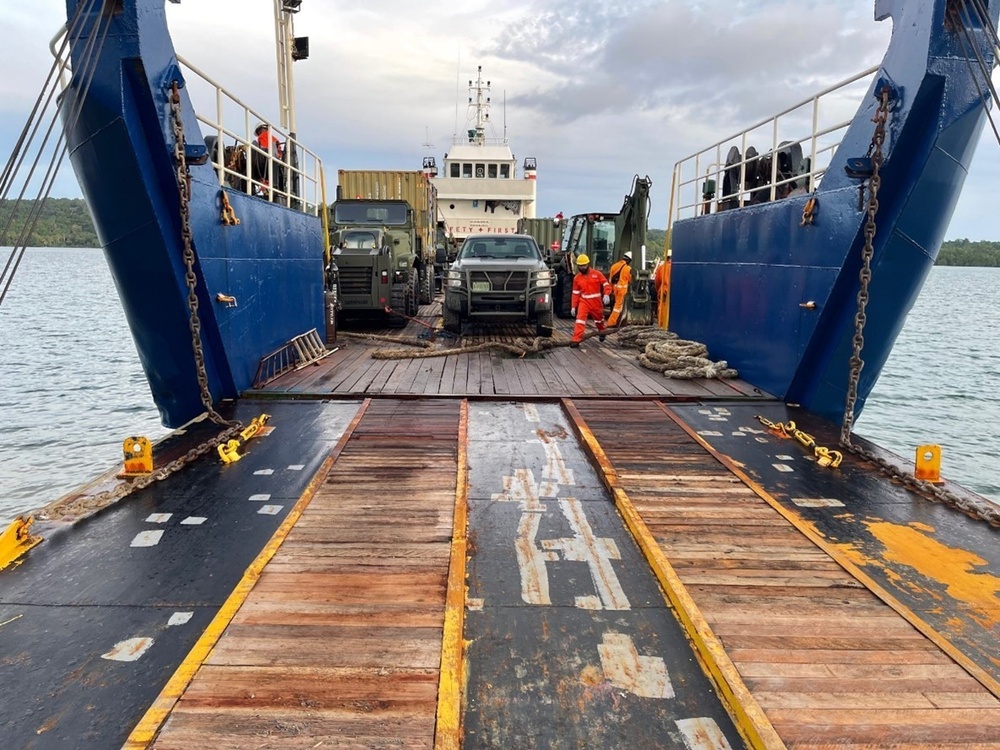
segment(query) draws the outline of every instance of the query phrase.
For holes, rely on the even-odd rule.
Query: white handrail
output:
[[[216,137],[216,148],[210,148],[210,157],[218,173],[220,185],[227,185],[252,195],[256,195],[308,213],[317,214],[322,203],[322,162],[319,156],[305,147],[287,132],[269,123],[267,119],[184,58],[178,55],[179,63],[209,87],[213,94],[215,113],[212,118],[196,112],[197,119]],[[253,134],[257,122],[267,125],[271,133],[284,146],[284,158],[274,150],[260,147]],[[239,130],[225,124],[227,111],[231,121],[240,120]],[[234,142],[230,145],[225,144],[227,137]],[[189,82],[189,95],[193,95]]]
[[[793,192],[812,192],[817,188],[852,119],[842,119],[827,123],[822,121],[820,103],[843,97],[847,89],[871,78],[880,67],[873,66],[820,91],[806,99],[678,161],[674,167],[668,221],[670,227],[677,220],[784,197]],[[784,159],[797,148],[801,149],[801,165],[788,171],[779,170],[779,148]],[[808,135],[795,139],[781,140],[781,126],[794,119],[785,130],[809,131]],[[727,154],[734,146],[739,150],[739,159],[727,164]],[[747,149],[763,145],[763,152],[747,158]],[[734,187],[727,192],[725,188],[727,172]],[[800,120],[807,114],[811,123],[803,127]],[[748,172],[755,178],[749,186],[747,178]],[[762,164],[768,167],[759,171]]]

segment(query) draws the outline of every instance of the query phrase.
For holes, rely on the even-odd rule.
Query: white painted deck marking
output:
[[[264,505],[257,511],[259,515],[260,514],[271,515],[276,515],[283,509],[283,505]]]
[[[272,475],[275,471],[272,469],[261,469],[254,472],[254,475],[261,475],[265,476]]]
[[[197,517],[191,516],[184,519],[179,523],[182,525],[201,525],[208,519],[204,517]]]
[[[708,417],[709,421],[714,421],[725,422],[730,420],[727,416],[719,415],[715,415]]]
[[[742,431],[735,431],[730,434],[734,437],[745,437],[746,433]]]
[[[145,521],[149,523],[165,523],[171,518],[173,514],[169,513],[155,513],[148,516]]]
[[[721,437],[722,433],[718,431],[706,430],[701,430],[697,433],[702,436]]]
[[[546,464],[542,472],[542,480],[548,480],[548,485],[543,484],[540,490],[540,496],[553,497],[558,494],[558,488],[552,485],[576,486],[574,472],[567,467],[558,444],[552,441],[536,440],[528,440],[529,444],[541,444],[546,456]]]
[[[255,502],[263,502],[269,500],[271,496],[270,494],[252,494],[248,499]]]
[[[751,426],[740,426],[740,431],[751,434],[759,434],[757,435],[765,434],[765,431],[756,428]]]
[[[831,498],[791,498],[792,502],[799,507],[813,508],[830,507],[844,507],[844,503],[837,499]]]
[[[158,544],[163,534],[163,530],[157,530],[153,531],[144,531],[139,533],[135,536],[130,544],[131,547],[150,547]]]
[[[605,609],[616,610],[627,610],[631,607],[610,561],[621,559],[621,555],[613,538],[597,538],[584,512],[582,504],[577,498],[567,498],[559,501],[560,506],[576,536],[571,538],[543,540],[542,545],[546,550],[560,550],[565,560],[587,562],[594,583]]]
[[[675,720],[676,726],[681,733],[688,750],[732,750],[725,736],[713,719],[706,717]]]
[[[700,414],[706,415],[710,415],[714,412],[710,409],[699,409],[698,412]]]
[[[305,465],[303,464],[292,464],[287,467],[288,470],[293,471],[299,471],[303,470]]]
[[[125,662],[133,662],[141,658],[154,642],[153,638],[143,637],[139,637],[122,641],[116,644],[109,652],[102,654],[101,658],[111,660]]]
[[[194,612],[175,612],[169,619],[167,625],[170,626],[177,626],[185,624],[191,620],[193,616]]]
[[[716,413],[721,415],[730,416],[731,414],[730,410],[726,408],[720,407],[716,407]]]
[[[484,604],[484,598],[468,598],[467,601],[467,609],[470,611],[482,611]]]
[[[520,502],[522,511],[536,512],[545,510],[545,505],[540,500],[540,488],[535,481],[532,470],[527,469],[516,469],[513,476],[503,476],[503,492],[490,495],[492,500],[500,502]]]
[[[542,514],[535,512],[524,512],[518,526],[518,535],[515,541],[515,550],[520,572],[522,600],[526,603],[536,605],[551,605],[549,582],[545,562],[558,560],[556,553],[543,551],[535,544]]]
[[[781,472],[794,472],[793,468],[785,464],[777,463],[771,465],[778,471]]]
[[[767,438],[761,437],[756,437],[755,440],[760,443],[764,444],[768,443],[768,442]]]
[[[628,635],[612,632],[606,632],[603,637],[603,642],[598,647],[604,675],[614,686],[642,697],[664,699],[674,698],[675,694],[663,657],[640,656],[634,644]]]
[[[540,422],[540,419],[537,408],[534,404],[524,404],[523,408],[526,420],[529,422],[536,423]]]
[[[590,595],[584,596],[575,597],[574,603],[577,608],[588,610],[599,610],[603,609],[601,601],[597,596]]]
[[[793,461],[794,457],[790,455],[776,455],[775,458],[781,461]]]

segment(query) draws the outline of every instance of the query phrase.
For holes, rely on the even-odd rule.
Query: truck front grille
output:
[[[343,296],[354,295],[369,295],[371,292],[373,268],[369,266],[365,267],[341,267],[339,270],[340,291]]]
[[[524,271],[472,271],[470,275],[471,288],[475,290],[477,282],[489,282],[491,291],[522,292],[526,291],[528,286],[528,272]]]

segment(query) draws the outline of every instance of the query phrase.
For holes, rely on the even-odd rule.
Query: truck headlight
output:
[[[457,270],[448,270],[447,281],[448,286],[453,287],[460,287],[462,284],[462,272]]]
[[[536,285],[539,287],[550,287],[552,284],[551,270],[537,271],[536,278]]]

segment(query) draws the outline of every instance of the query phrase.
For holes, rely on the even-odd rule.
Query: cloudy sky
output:
[[[835,0],[805,5],[797,0],[525,0],[448,2],[304,0],[296,22],[296,34],[310,37],[311,59],[295,64],[299,137],[323,158],[328,177],[339,169],[419,169],[424,155],[434,155],[440,164],[455,132],[465,130],[468,84],[479,64],[492,84],[494,135],[507,134],[519,164],[526,155],[538,159],[538,215],[618,208],[636,172],[653,178],[651,226],[665,227],[673,162],[879,61],[889,38],[890,24],[873,22],[873,0]],[[277,120],[271,0],[184,0],[166,7],[177,51],[253,106]],[[0,78],[0,155],[8,155],[50,65],[48,42],[64,19],[64,0],[6,1],[0,7],[5,75]],[[947,237],[1000,240],[993,204],[1000,152],[991,135],[982,144]],[[80,195],[68,166],[52,194],[71,197]]]

